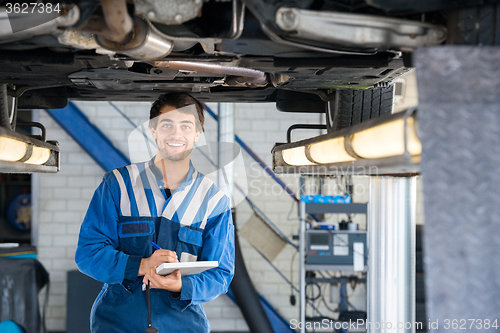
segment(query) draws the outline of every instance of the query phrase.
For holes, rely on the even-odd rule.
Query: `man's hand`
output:
[[[172,292],[181,292],[182,288],[182,283],[180,270],[177,270],[168,275],[164,276],[158,275],[156,272],[156,267],[152,267],[146,274],[143,279],[143,283],[147,284],[149,279],[151,288],[163,289],[168,290]]]
[[[177,255],[175,251],[165,250],[166,249],[161,249],[156,251],[148,258],[142,258],[140,266],[138,276],[142,276],[147,274],[151,269],[151,268],[156,267],[166,262],[173,263],[178,262]]]

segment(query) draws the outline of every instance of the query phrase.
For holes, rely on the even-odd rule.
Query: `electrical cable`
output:
[[[314,301],[321,297],[321,289],[318,283],[314,282],[315,283],[306,283],[305,289],[306,291],[306,299],[312,301]],[[312,292],[310,293],[312,294],[311,297],[309,297],[307,296],[307,292],[308,286],[314,286],[318,287],[319,292],[317,296],[313,297],[312,295],[313,295]]]
[[[344,295],[343,290],[343,284],[340,284],[340,296],[339,309],[341,312],[346,310],[345,307]]]
[[[358,310],[349,302],[348,298],[347,289],[347,285],[346,283],[342,283],[341,286],[341,311],[349,311],[349,305],[354,311]]]
[[[298,252],[294,252],[291,258],[290,267],[290,279],[291,291],[290,300],[292,304],[292,296],[293,298],[293,302],[295,306],[295,296],[293,292],[294,291],[293,280],[293,265],[295,257],[296,256]],[[296,287],[297,292],[299,292],[299,291]]]
[[[310,301],[313,306],[313,307],[318,315],[320,316],[324,316],[319,312],[318,308],[319,307],[314,304],[314,301]]]
[[[321,288],[322,287],[318,285],[320,294],[319,295],[318,299],[316,301],[316,307],[319,308],[320,308],[322,300],[322,296],[323,294]]]
[[[345,294],[347,305],[351,307],[354,311],[357,311],[356,307],[349,301],[349,297],[351,297],[348,295],[347,288],[347,284],[344,285],[345,290]],[[355,293],[351,294],[352,297],[353,294]]]
[[[357,279],[354,279],[350,281],[350,285],[352,290],[354,291],[356,289],[357,283]]]
[[[319,316],[324,317],[321,313],[311,301],[306,301],[305,306],[306,304],[306,313],[307,311],[307,304],[309,304],[318,315],[319,313]]]
[[[344,288],[345,284],[341,284],[340,289],[340,298],[341,298],[339,306],[341,312],[348,311],[348,306],[349,305],[345,304],[344,293]],[[347,333],[347,330],[343,328],[342,327],[341,332],[346,333]],[[340,317],[340,314],[339,315]]]

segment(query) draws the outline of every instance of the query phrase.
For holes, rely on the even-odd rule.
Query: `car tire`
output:
[[[447,17],[448,34],[447,43],[458,45],[470,45],[487,46],[500,45],[500,22],[496,22],[500,14],[500,5],[496,4],[486,5],[454,9],[449,11]]]
[[[364,90],[337,90],[335,99],[330,102],[326,112],[327,122],[327,131],[330,132],[355,125],[370,119],[377,118],[385,114],[391,114],[393,109],[393,103],[394,85],[386,87],[382,87]]]
[[[17,109],[17,99],[7,95],[7,84],[1,84],[0,87],[0,126],[6,128],[10,130],[15,130],[15,126]]]

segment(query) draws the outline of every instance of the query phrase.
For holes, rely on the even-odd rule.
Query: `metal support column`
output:
[[[305,321],[306,315],[305,310],[306,306],[305,283],[305,235],[306,223],[305,219],[306,215],[305,208],[305,202],[299,199],[299,267],[299,288],[300,292],[299,303],[299,322],[301,325],[300,332],[305,333]],[[304,176],[300,176],[300,183],[299,196],[304,195],[305,185],[305,180]]]
[[[370,177],[370,193],[368,215],[367,237],[369,254],[368,267],[368,310],[367,329],[368,333],[396,332],[415,333],[415,245],[416,177]]]
[[[235,226],[235,270],[234,277],[230,286],[236,302],[239,306],[249,327],[251,333],[270,333],[275,331],[254,287],[249,276],[241,251],[237,229],[236,216],[233,197],[234,177],[234,166],[232,162],[226,165],[226,161],[232,161],[234,156],[234,145],[226,143],[234,143],[234,103],[219,103],[218,106],[218,167],[218,185],[220,189],[226,193],[231,200],[233,219]]]
[[[233,164],[224,165],[224,161],[231,161],[233,156],[233,145],[221,144],[222,143],[234,143],[235,138],[234,133],[234,103],[218,103],[218,140],[219,144],[218,151],[218,163],[219,167],[218,172],[218,187],[222,190],[233,200],[233,188],[234,184],[233,175]]]

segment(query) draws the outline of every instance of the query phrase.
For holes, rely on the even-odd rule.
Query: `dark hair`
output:
[[[175,92],[173,93],[167,93],[160,95],[156,101],[153,104],[150,111],[150,126],[156,128],[158,119],[157,117],[161,115],[163,109],[166,105],[177,108],[181,112],[188,114],[193,114],[198,121],[196,123],[196,131],[204,131],[204,109],[202,104],[196,99],[190,95],[186,93],[179,93]],[[196,114],[190,110],[192,108],[179,109],[188,106],[194,104],[196,108]]]

